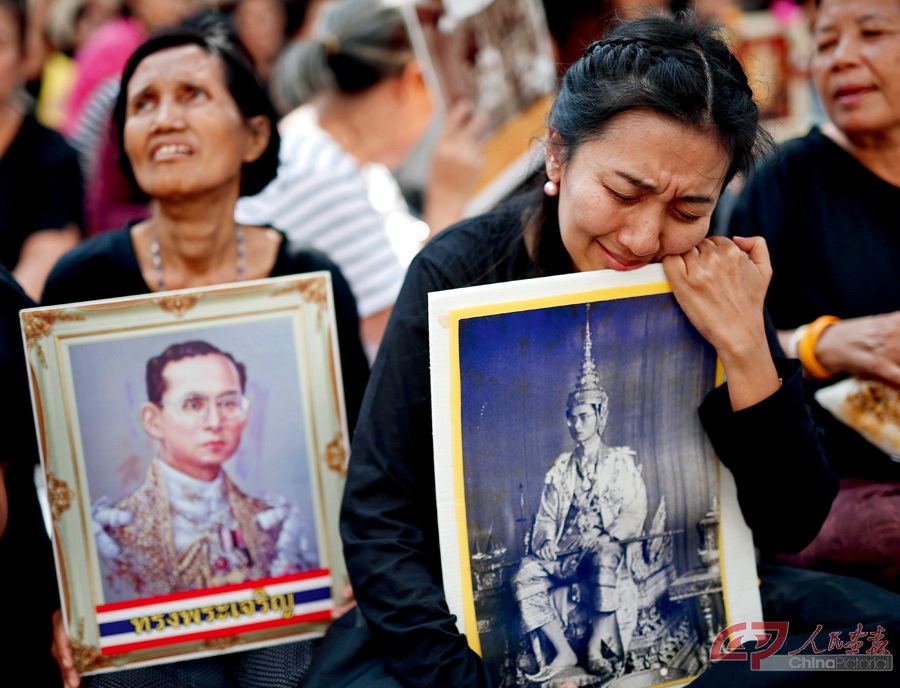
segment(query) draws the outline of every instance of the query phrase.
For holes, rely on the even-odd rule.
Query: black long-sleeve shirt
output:
[[[483,663],[459,633],[445,601],[442,585],[435,498],[427,316],[427,293],[459,287],[519,280],[534,276],[534,267],[524,244],[520,204],[512,203],[484,216],[465,221],[434,238],[413,261],[395,307],[367,389],[352,450],[341,528],[349,571],[359,605],[385,655],[387,665],[403,685],[425,688],[489,687],[491,681]],[[829,470],[803,398],[799,366],[782,359],[776,362],[784,383],[779,391],[755,407],[732,413],[726,387],[713,391],[702,405],[701,418],[719,456],[735,475],[741,508],[760,548],[798,551],[815,536],[836,493],[838,484]]]

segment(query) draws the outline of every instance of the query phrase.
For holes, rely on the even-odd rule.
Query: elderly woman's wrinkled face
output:
[[[823,0],[818,10],[815,27],[816,53],[811,66],[813,79],[831,119],[837,127],[850,136],[863,133],[882,133],[900,126],[900,3],[896,0]]]
[[[561,239],[576,272],[604,269],[629,270],[659,261],[666,255],[685,253],[695,247],[705,238],[731,159],[713,135],[687,127],[650,111],[632,110],[617,116],[599,139],[582,144],[567,162],[559,163],[552,144],[548,147],[547,170],[549,178],[560,186],[558,215]]]
[[[152,198],[178,200],[206,194],[223,193],[236,199],[239,193],[242,165],[257,159],[265,149],[269,137],[268,120],[261,116],[245,121],[225,82],[224,68],[219,60],[198,46],[187,45],[152,53],[139,64],[127,86],[126,116],[123,134],[124,147],[139,187]]]
[[[133,15],[149,29],[178,26],[193,13],[201,9],[202,4],[196,0],[128,0],[127,5]]]

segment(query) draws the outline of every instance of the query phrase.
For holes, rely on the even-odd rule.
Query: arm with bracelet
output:
[[[823,315],[806,325],[802,325],[794,330],[779,330],[779,338],[788,355],[800,359],[807,374],[815,379],[826,379],[842,373],[883,380],[894,385],[900,385],[900,312],[844,319],[833,316]]]

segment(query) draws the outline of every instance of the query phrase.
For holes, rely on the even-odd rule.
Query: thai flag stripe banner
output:
[[[293,625],[329,619],[334,605],[331,595],[331,578],[329,570],[317,570],[282,577],[251,581],[244,583],[98,606],[96,610],[100,633],[101,655],[110,655]]]

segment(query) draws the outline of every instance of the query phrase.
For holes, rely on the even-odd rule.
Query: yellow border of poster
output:
[[[461,380],[459,349],[459,322],[464,319],[601,301],[608,301],[652,295],[672,293],[671,286],[666,282],[654,282],[630,286],[613,287],[523,300],[452,309],[447,313],[450,338],[450,390],[452,449],[454,491],[457,496],[455,506],[458,529],[458,547],[460,555],[460,568],[464,610],[464,621],[469,645],[476,653],[481,654],[481,646],[478,634],[472,583],[465,496],[463,457],[462,453]],[[717,360],[716,385],[721,384],[724,378],[721,362]],[[723,596],[728,610],[724,565],[722,571]],[[720,550],[720,561],[725,560]]]

